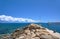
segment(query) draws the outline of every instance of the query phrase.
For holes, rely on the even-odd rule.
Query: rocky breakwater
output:
[[[29,25],[22,29],[23,30],[18,29],[9,36],[6,36],[1,39],[60,39],[60,38],[55,36],[55,35],[50,34],[46,29],[46,28],[40,26],[40,25],[35,24],[31,24]]]

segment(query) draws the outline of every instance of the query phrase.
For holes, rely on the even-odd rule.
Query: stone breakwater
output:
[[[60,39],[59,37],[60,35],[57,35],[53,33],[55,32],[52,33],[47,29],[43,27],[40,25],[35,24],[31,24],[27,26],[21,30],[20,29],[14,30],[16,31],[9,35],[2,36],[1,39]]]

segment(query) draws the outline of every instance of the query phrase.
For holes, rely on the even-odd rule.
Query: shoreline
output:
[[[55,32],[46,28],[42,27],[41,25],[38,25],[38,24],[30,24],[23,28],[21,31],[20,29],[16,29],[15,32],[11,33],[11,34],[5,34],[5,36],[3,35],[2,38],[9,38],[10,39],[12,38],[12,39],[15,38],[15,39],[21,39],[24,38],[24,36],[26,36],[25,34],[27,34],[27,36],[29,36],[29,37],[25,37],[25,38],[28,38],[29,39],[30,37],[29,35],[33,36],[31,39],[34,37],[34,39],[36,38],[34,36],[37,35],[40,36],[40,33],[44,36],[42,38],[48,38],[48,39],[51,38],[51,39],[56,38],[56,39],[59,38],[60,39],[59,35],[60,36],[60,33],[54,33]],[[37,34],[34,34],[34,32]],[[48,37],[45,37],[47,35]],[[32,32],[32,34],[30,34]],[[21,37],[23,35],[23,37]],[[31,29],[33,29],[31,30]],[[39,33],[39,32],[41,32]],[[24,33],[26,33],[24,34]],[[39,39],[39,37],[38,38]],[[52,38],[52,37],[54,37]],[[30,29],[30,30],[29,29]],[[33,30],[33,31],[32,30]],[[37,32],[37,33],[36,32]],[[24,34],[24,35],[23,34]],[[16,35],[17,35],[17,36]],[[16,36],[16,37],[15,36]],[[40,37],[41,38],[41,37]]]

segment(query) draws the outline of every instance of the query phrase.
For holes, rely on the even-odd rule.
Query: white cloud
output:
[[[40,22],[40,20],[36,20],[25,18],[18,18],[10,16],[2,15],[0,15],[0,21],[4,21],[11,22]]]

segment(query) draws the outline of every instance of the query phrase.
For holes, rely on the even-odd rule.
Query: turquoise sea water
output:
[[[13,30],[16,30],[18,28],[22,28],[30,24],[31,23],[0,23],[0,34],[5,34],[10,33],[15,31]],[[60,33],[60,23],[49,23],[51,24],[45,23],[36,23],[43,26],[44,27],[52,30]]]

